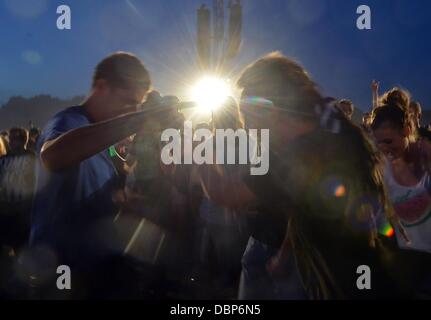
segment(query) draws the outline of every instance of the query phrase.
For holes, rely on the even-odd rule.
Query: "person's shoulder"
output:
[[[65,109],[53,115],[51,119],[48,122],[45,128],[50,128],[52,127],[65,129],[67,130],[89,123],[88,119],[85,114],[83,108],[79,106],[73,106]]]
[[[310,132],[304,134],[298,137],[286,145],[284,154],[291,154],[302,153],[308,151],[318,153],[326,146],[331,145],[335,145],[341,141],[337,141],[343,138],[338,134],[332,133],[328,131],[320,129],[317,129]]]
[[[37,150],[40,150],[41,144],[48,140],[51,140],[68,131],[85,125],[90,123],[84,112],[83,108],[79,106],[73,106],[65,109],[55,114],[50,118],[46,124],[38,141],[38,146]]]
[[[79,119],[87,121],[88,120],[83,110],[83,107],[79,106],[71,106],[56,113],[51,119],[52,120],[65,119]]]
[[[304,134],[298,137],[286,145],[284,149],[277,157],[278,159],[272,163],[272,170],[280,177],[286,176],[285,180],[289,177],[297,181],[304,180],[315,170],[323,170],[324,167],[332,164],[342,158],[338,156],[345,154],[348,145],[345,138],[341,135],[320,129],[317,129]]]

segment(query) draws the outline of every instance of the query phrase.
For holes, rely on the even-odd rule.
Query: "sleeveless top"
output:
[[[387,162],[385,166],[384,175],[384,179],[388,192],[390,200],[394,208],[395,212],[400,219],[407,232],[410,239],[410,245],[406,242],[398,231],[396,231],[397,240],[400,248],[412,249],[422,251],[431,252],[431,197],[429,192],[431,180],[430,174],[426,172],[415,186],[404,186],[399,184],[394,177],[389,163]]]

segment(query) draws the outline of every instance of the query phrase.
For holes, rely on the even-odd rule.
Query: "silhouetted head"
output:
[[[410,95],[406,90],[398,88],[399,87],[395,87],[383,94],[381,98],[381,104],[384,105],[392,105],[396,104],[400,106],[402,108],[406,110],[408,110],[409,105],[410,101]]]
[[[372,118],[371,113],[369,112],[365,112],[363,115],[362,120],[362,124],[365,128],[369,128],[371,124]]]
[[[12,154],[20,154],[25,152],[25,148],[28,141],[28,132],[25,128],[14,127],[9,130],[9,153]]]
[[[420,122],[422,115],[422,109],[420,103],[416,101],[411,101],[409,105],[409,112],[411,116],[412,120],[417,127],[420,127]]]
[[[144,65],[135,55],[124,52],[117,52],[103,59],[96,67],[93,76],[91,97],[93,106],[96,105],[96,110],[92,110],[96,121],[114,117],[129,112],[136,111],[139,104],[143,102],[144,98],[149,90],[151,85],[149,73]]]
[[[240,109],[245,121],[245,125],[250,128],[269,128],[271,133],[271,140],[282,138],[285,142],[311,127],[315,127],[317,123],[316,106],[323,104],[324,99],[320,93],[317,86],[310,77],[303,67],[293,60],[277,52],[264,56],[245,68],[237,82],[238,87],[242,90]]]
[[[354,110],[354,107],[353,102],[347,99],[343,99],[338,102],[339,109],[345,114],[345,116],[351,121]]]
[[[36,150],[36,146],[37,140],[39,137],[41,133],[40,129],[35,127],[31,127],[29,131],[29,137],[26,149],[30,151],[35,152]]]

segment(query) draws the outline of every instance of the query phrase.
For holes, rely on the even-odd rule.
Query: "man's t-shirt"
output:
[[[117,209],[112,200],[112,193],[118,182],[117,172],[109,156],[108,150],[104,150],[74,166],[57,172],[48,171],[42,164],[39,159],[36,166],[36,188],[32,214],[32,222],[30,240],[32,246],[41,245],[47,246],[60,262],[71,265],[91,268],[93,264],[98,263],[120,251],[113,220]],[[39,156],[42,145],[46,142],[55,138],[73,129],[89,125],[90,121],[83,106],[74,106],[57,113],[46,125],[37,143],[37,152]]]

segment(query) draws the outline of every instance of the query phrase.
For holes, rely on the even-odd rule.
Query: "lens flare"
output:
[[[380,233],[386,236],[387,237],[392,237],[394,234],[395,233],[393,228],[392,227],[389,223],[387,223],[381,228]]]
[[[338,198],[343,197],[346,195],[346,190],[345,186],[341,184],[342,185],[338,185],[335,189],[334,195]]]
[[[232,93],[231,89],[228,83],[224,80],[220,78],[212,77],[205,77],[196,83],[192,90],[191,96],[193,101],[197,102],[199,109],[204,112],[210,112],[215,110],[221,106]]]

